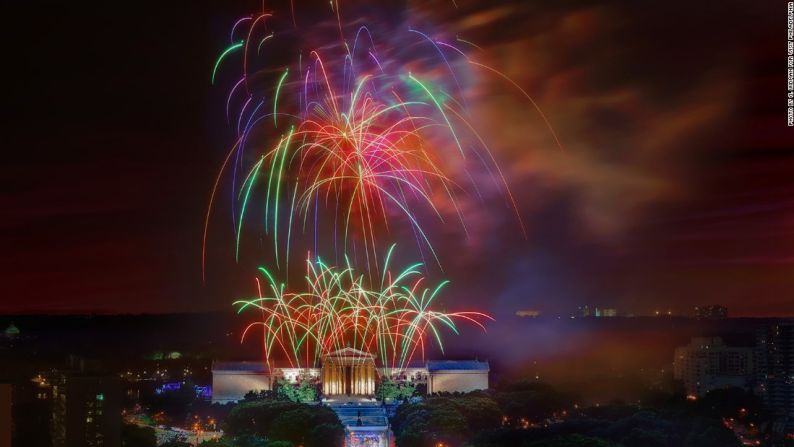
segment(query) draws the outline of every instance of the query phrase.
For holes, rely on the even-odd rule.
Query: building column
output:
[[[362,363],[359,367],[359,394],[364,395],[366,394],[366,365]]]
[[[343,386],[344,374],[341,365],[337,364],[335,369],[336,373],[336,378],[335,382],[336,386],[336,394],[343,394]]]
[[[361,392],[361,365],[359,364],[360,365],[356,365],[355,370],[355,394],[360,396]]]
[[[365,370],[365,392],[368,396],[372,394],[371,389],[371,364],[367,363]]]
[[[366,370],[367,374],[366,373],[367,381],[367,392],[368,396],[373,394],[372,385],[372,365],[373,364],[369,363]]]
[[[333,364],[329,365],[329,390],[330,394],[334,395],[337,394],[336,383],[337,378],[336,375],[336,364]]]
[[[328,389],[328,374],[327,365],[323,364],[322,365],[322,385],[323,393],[326,397],[329,394]]]
[[[374,363],[369,364],[369,390],[368,394],[373,395],[375,392],[375,387],[376,375]]]
[[[337,364],[336,369],[337,378],[336,382],[337,390],[336,389],[338,395],[344,394],[344,368],[339,364]]]
[[[337,394],[337,386],[336,388],[337,379],[336,364],[334,363],[331,367],[329,372],[331,376],[330,379],[331,391],[330,391],[333,395]]]
[[[357,367],[355,364],[351,366],[350,375],[351,373],[351,387],[350,391],[352,396],[356,394],[356,389],[357,385],[356,384]]]
[[[345,380],[346,382],[345,374],[346,372],[344,367],[340,363],[337,367],[337,376],[338,374],[337,386],[338,388],[337,393],[341,395],[345,394]]]
[[[362,388],[362,394],[366,395],[369,394],[368,388],[369,366],[368,364],[362,364],[362,382],[361,380]]]
[[[331,389],[331,379],[330,375],[331,371],[331,365],[332,364],[328,363],[327,364],[323,364],[324,376],[324,387],[326,395],[328,395],[332,394]]]

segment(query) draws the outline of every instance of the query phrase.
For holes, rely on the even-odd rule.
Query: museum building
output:
[[[293,382],[307,379],[320,382],[324,400],[341,400],[355,398],[374,398],[377,381],[387,377],[398,382],[405,382],[417,385],[425,384],[428,394],[443,392],[466,392],[489,388],[489,362],[474,360],[452,360],[428,361],[419,365],[413,365],[396,371],[391,368],[377,367],[373,354],[351,348],[345,348],[322,356],[320,368],[269,367],[262,362],[241,362],[215,361],[212,366],[212,403],[223,403],[240,401],[250,391],[271,390],[277,380],[287,380]]]

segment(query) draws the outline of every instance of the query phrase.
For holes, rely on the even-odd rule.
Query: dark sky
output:
[[[439,251],[449,262],[446,274],[453,282],[446,302],[473,305],[501,315],[524,307],[563,313],[583,304],[620,308],[622,312],[648,313],[658,308],[688,313],[695,304],[723,303],[736,315],[794,315],[794,132],[785,126],[785,2],[705,1],[632,2],[458,0],[459,9],[446,0],[389,6],[432,22],[449,34],[462,35],[482,46],[488,63],[503,70],[536,98],[559,134],[566,151],[555,149],[534,114],[512,94],[473,92],[488,138],[517,198],[530,234],[522,239],[502,210],[481,212],[473,240],[461,242],[459,233],[442,236]],[[201,234],[210,188],[231,139],[221,109],[225,91],[209,87],[209,73],[235,19],[254,10],[258,2],[204,1],[185,2],[63,3],[25,2],[4,14],[4,138],[0,183],[2,288],[0,312],[159,312],[223,309],[250,286],[250,269],[233,265],[230,245],[221,236],[211,241],[208,283],[201,281]]]

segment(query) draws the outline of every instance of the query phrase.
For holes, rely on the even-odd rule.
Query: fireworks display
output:
[[[390,226],[402,223],[411,229],[421,255],[441,266],[425,225],[431,217],[444,224],[455,221],[466,235],[466,221],[460,198],[481,198],[486,177],[490,188],[504,192],[504,205],[517,210],[500,170],[466,108],[465,86],[476,70],[504,77],[501,73],[470,58],[462,48],[473,45],[459,38],[451,44],[418,30],[390,27],[381,35],[359,21],[345,27],[337,14],[335,27],[316,25],[308,31],[282,24],[272,12],[239,19],[232,28],[229,46],[220,53],[211,73],[214,84],[222,74],[238,73],[226,100],[226,114],[236,138],[216,182],[210,202],[214,201],[224,178],[231,182],[236,254],[239,258],[244,232],[263,232],[272,242],[276,264],[289,265],[290,252],[323,252],[317,241],[331,241],[335,260],[346,256],[364,260],[369,269],[377,270],[378,253],[390,245]],[[307,235],[308,247],[295,248],[296,235]],[[284,47],[297,47],[294,57],[283,56]],[[349,41],[339,37],[349,30]]]
[[[256,298],[236,302],[241,309],[259,309],[263,318],[245,330],[262,327],[266,357],[285,356],[293,366],[314,366],[323,354],[348,346],[375,354],[384,366],[401,369],[417,354],[423,356],[429,338],[442,347],[440,329],[456,330],[455,320],[467,320],[480,326],[489,316],[476,312],[441,313],[430,308],[446,281],[433,288],[426,287],[422,261],[394,275],[388,268],[394,250],[390,238],[396,227],[410,228],[420,257],[442,266],[425,224],[430,220],[446,223],[453,221],[467,234],[462,198],[484,201],[483,187],[500,192],[524,229],[504,177],[471,116],[465,93],[477,71],[502,78],[532,101],[521,88],[500,72],[472,59],[466,52],[477,46],[460,38],[449,41],[410,27],[342,20],[338,2],[331,2],[331,18],[299,28],[292,10],[288,21],[269,11],[239,19],[231,29],[229,45],[221,51],[212,69],[211,83],[227,80],[232,85],[225,102],[227,119],[236,136],[216,179],[205,226],[205,247],[211,211],[225,184],[230,184],[236,258],[240,258],[245,232],[256,233],[273,248],[273,269],[260,269],[267,281]],[[288,278],[292,252],[331,253],[329,257],[308,258],[304,289],[301,293],[275,278]]]
[[[268,270],[260,268],[266,283],[257,282],[259,293],[257,297],[236,302],[240,310],[253,309],[261,311],[262,320],[250,324],[244,332],[244,338],[251,329],[262,327],[266,359],[277,357],[288,359],[291,367],[315,367],[323,355],[347,347],[376,354],[382,366],[400,371],[417,355],[424,358],[426,339],[433,339],[443,351],[440,331],[443,327],[457,333],[456,321],[465,320],[484,328],[481,323],[491,318],[481,312],[462,312],[444,313],[431,309],[435,299],[447,282],[443,282],[433,287],[424,286],[425,280],[420,271],[421,264],[414,264],[394,274],[388,269],[393,247],[387,253],[382,277],[373,283],[368,280],[369,276],[355,270],[348,262],[343,269],[328,265],[318,258],[306,260],[305,292],[296,293],[287,291],[284,284],[278,282]]]

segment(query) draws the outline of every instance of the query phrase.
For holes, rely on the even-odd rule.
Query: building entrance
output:
[[[328,354],[322,358],[322,380],[323,394],[327,396],[353,396],[370,397],[374,395],[376,373],[373,355],[353,348],[346,348]]]

